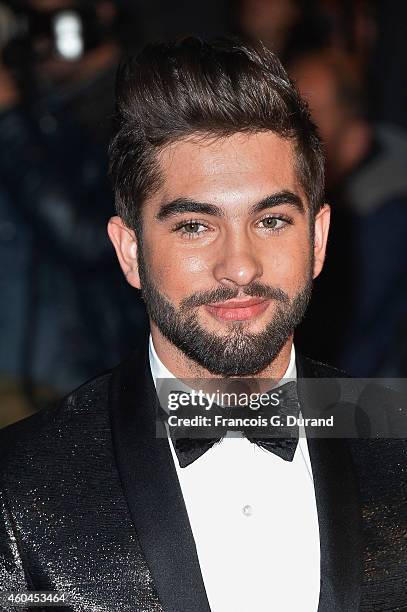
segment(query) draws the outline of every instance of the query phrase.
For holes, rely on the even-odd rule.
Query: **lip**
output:
[[[251,298],[244,300],[232,300],[222,303],[206,305],[207,311],[218,319],[227,320],[244,320],[253,318],[266,310],[271,300],[260,298]]]

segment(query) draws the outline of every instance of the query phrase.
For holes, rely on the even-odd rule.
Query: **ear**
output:
[[[315,217],[314,232],[314,265],[313,278],[316,278],[322,270],[325,258],[327,241],[329,229],[331,212],[330,206],[325,203]]]
[[[137,258],[138,246],[135,232],[127,227],[119,216],[114,216],[109,220],[107,229],[109,237],[115,249],[120,265],[129,284],[136,288],[140,289],[140,280],[138,271]]]

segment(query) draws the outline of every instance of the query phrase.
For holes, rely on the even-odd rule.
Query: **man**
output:
[[[403,586],[406,555],[402,491],[398,488],[405,463],[402,443],[295,438],[271,444],[226,436],[215,445],[192,439],[188,448],[156,435],[157,384],[159,378],[231,380],[253,377],[266,384],[269,379],[339,376],[336,371],[295,354],[292,335],[306,308],[313,278],[322,269],[329,223],[329,207],[323,203],[323,162],[319,140],[305,107],[276,57],[270,52],[230,42],[208,44],[189,37],[181,42],[151,45],[120,71],[118,85],[118,128],[109,153],[118,214],[109,221],[109,233],[128,283],[142,291],[151,327],[130,360],[82,386],[59,405],[2,431],[2,503],[0,583],[4,591],[34,590],[67,593],[69,610],[123,610],[187,612],[270,610],[333,611],[401,609],[407,602]],[[297,385],[301,412],[307,413],[307,396]]]

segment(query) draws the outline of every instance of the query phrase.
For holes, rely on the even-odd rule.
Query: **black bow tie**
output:
[[[279,393],[279,405],[273,412],[276,416],[280,417],[282,424],[265,434],[263,429],[260,435],[256,435],[256,427],[244,428],[240,430],[248,440],[287,461],[293,460],[299,437],[298,425],[285,425],[285,419],[289,414],[298,418],[300,410],[298,399],[296,382],[292,381],[274,389],[268,393]],[[216,433],[217,437],[197,438],[188,438],[173,427],[169,426],[169,431],[180,466],[187,467],[217,443],[221,441],[228,431],[228,427],[216,427]],[[222,408],[215,406],[224,415],[230,416],[238,407]],[[255,414],[260,416],[266,412],[262,407]],[[270,416],[270,410],[266,413]]]

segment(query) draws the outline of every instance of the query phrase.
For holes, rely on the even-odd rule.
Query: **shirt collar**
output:
[[[150,332],[149,341],[149,357],[150,367],[155,387],[157,388],[157,379],[161,379],[176,378],[161,361],[156,352],[153,342],[152,337]],[[299,444],[298,446],[305,462],[311,479],[313,480],[312,468],[308,451],[307,442],[305,434],[305,431],[301,425],[300,430]],[[294,344],[292,344],[289,364],[283,378],[297,379],[296,357]],[[171,440],[170,446],[173,456],[175,464],[178,465],[176,458],[174,448]]]

